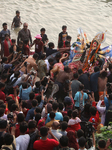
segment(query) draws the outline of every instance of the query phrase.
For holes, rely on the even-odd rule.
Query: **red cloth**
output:
[[[41,140],[41,139],[34,142],[33,147],[33,149],[38,150],[53,150],[53,148],[58,146],[59,144],[59,142],[53,139],[48,139],[48,138],[45,140]]]
[[[34,39],[35,47],[35,52],[41,52],[42,50],[43,45],[44,45],[42,41],[39,41],[39,42],[35,40]]]
[[[75,131],[79,131],[77,130],[81,129],[80,123],[76,123],[78,124],[70,125],[66,130],[67,132],[71,130]]]
[[[27,113],[29,110],[30,109],[26,109],[26,111],[22,113],[25,115],[26,118]]]
[[[65,42],[64,40],[63,42],[63,47],[65,48],[66,47]]]
[[[4,56],[7,57],[9,56],[9,50],[8,43],[5,38],[4,43]],[[10,39],[9,39],[11,46],[12,44],[12,43]]]
[[[15,95],[11,94],[7,96],[11,97],[13,100],[15,100],[14,96]],[[18,101],[19,101],[19,97],[17,96]]]
[[[24,55],[28,55],[28,57],[30,53],[29,46],[29,45],[24,45]]]
[[[0,90],[0,99],[4,101],[5,104],[5,93],[4,92]]]

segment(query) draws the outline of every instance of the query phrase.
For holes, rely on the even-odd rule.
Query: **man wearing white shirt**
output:
[[[29,134],[25,134],[25,133],[27,130],[27,128],[28,126],[26,122],[22,122],[20,125],[20,137],[19,135],[16,139],[16,150],[27,150],[30,140],[30,138]]]

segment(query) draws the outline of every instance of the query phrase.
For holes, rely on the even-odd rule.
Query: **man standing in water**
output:
[[[67,41],[66,40],[68,33],[66,32],[67,28],[67,26],[63,25],[62,27],[62,31],[63,32],[59,33],[58,43],[61,42]]]
[[[7,23],[3,23],[3,25],[2,23],[3,29],[0,33],[0,43],[2,43],[5,39],[5,35],[8,34],[10,38],[10,30],[7,29]]]
[[[26,23],[23,24],[23,29],[19,31],[17,41],[18,44],[20,40],[21,41],[27,40],[30,41],[31,45],[32,43],[32,39],[30,30],[28,28],[28,24]]]

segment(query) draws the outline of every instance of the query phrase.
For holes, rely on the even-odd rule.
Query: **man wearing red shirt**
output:
[[[5,84],[1,82],[0,83],[0,99],[4,101],[5,104],[6,96],[5,98],[5,93],[3,91],[5,88]]]
[[[53,148],[58,146],[59,144],[58,139],[53,135],[51,131],[49,131],[49,133],[53,139],[49,139],[47,138],[48,134],[48,130],[50,130],[48,128],[44,126],[45,127],[41,127],[40,130],[40,134],[42,138],[39,140],[35,141],[33,145],[33,149],[38,150],[53,150]]]
[[[35,43],[35,53],[38,53],[39,55],[39,60],[41,57],[41,53],[45,52],[44,51],[44,43],[42,42],[42,38],[40,34],[36,34],[38,35],[34,38],[37,38],[34,40],[32,46],[31,44],[31,48]]]

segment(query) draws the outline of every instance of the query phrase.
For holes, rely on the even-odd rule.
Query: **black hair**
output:
[[[1,104],[0,107],[1,109],[2,107],[5,111],[6,108],[6,105],[5,104]]]
[[[78,79],[78,73],[74,73],[73,75],[74,79]]]
[[[40,56],[36,53],[34,53],[33,56],[33,57],[35,60]]]
[[[78,141],[78,143],[81,148],[85,147],[86,141],[87,140],[83,137],[80,137]]]
[[[0,116],[1,118],[4,114],[5,110],[4,108],[0,108]]]
[[[2,59],[2,63],[6,62],[7,61],[7,57],[3,57]]]
[[[11,108],[12,112],[17,110],[18,109],[18,105],[15,103],[13,104],[12,104]]]
[[[35,120],[38,124],[38,122],[41,118],[41,114],[39,113],[38,112],[35,116]]]
[[[29,129],[33,129],[36,128],[36,124],[37,125],[35,120],[33,120],[28,123],[28,127]]]
[[[60,41],[58,44],[58,48],[62,48],[63,46],[63,41]]]
[[[22,88],[25,89],[28,87],[28,83],[27,82],[23,82],[25,83],[22,83]]]
[[[69,72],[71,69],[67,66],[65,66],[64,69],[65,72]]]
[[[71,44],[70,43],[69,41],[65,41],[65,45],[66,47]]]
[[[12,43],[16,43],[16,39],[11,39]]]
[[[24,40],[24,44],[28,44],[29,40]]]
[[[4,80],[8,78],[8,75],[5,73],[1,75],[1,79]]]
[[[8,35],[6,32],[5,37],[8,36],[9,38],[9,33]]]
[[[19,88],[17,88],[16,90],[17,96],[19,93]]]
[[[79,138],[83,136],[84,136],[84,131],[81,129],[80,128],[77,132],[77,137]]]
[[[32,91],[29,95],[30,100],[33,100],[35,97],[35,93],[33,92]]]
[[[5,145],[11,145],[13,142],[13,135],[9,134],[10,133],[5,133],[3,137],[3,142],[4,140]]]
[[[112,100],[112,93],[110,93],[109,96],[109,100]]]
[[[46,54],[42,54],[41,57],[41,59],[45,59],[46,58]]]
[[[37,100],[33,99],[35,100],[32,100],[32,106],[35,107],[36,107],[38,103]]]
[[[20,44],[23,45],[23,41],[19,41],[18,44],[19,46]]]
[[[6,96],[6,101],[9,102],[7,101],[12,100],[12,97],[8,96],[7,98]]]
[[[53,58],[49,58],[48,61],[49,63],[54,62],[54,59]]]
[[[5,129],[7,126],[7,120],[0,119],[0,129]]]
[[[65,25],[63,25],[62,28],[62,30],[68,27]]]
[[[79,87],[80,90],[83,90],[84,89],[84,85],[82,84],[80,84]]]
[[[39,81],[35,82],[36,89],[37,88],[41,87],[40,86],[40,81]]]
[[[3,23],[2,26],[5,27],[3,26],[7,25],[7,23]]]
[[[61,101],[59,104],[59,110],[63,110],[64,106],[64,105]]]
[[[8,102],[8,111],[9,109],[11,113],[12,111],[12,104],[16,103],[15,102],[14,100],[10,99]]]
[[[5,87],[5,83],[0,82],[0,89],[4,87]]]
[[[25,117],[23,113],[19,113],[18,115],[17,113],[17,121],[20,123],[24,121]]]
[[[95,116],[97,111],[97,108],[93,106],[90,107],[90,112],[92,116]]]
[[[71,40],[71,36],[68,35],[66,38],[66,40]]]
[[[64,121],[61,123],[61,127],[62,131],[65,131],[67,129],[68,125],[66,121]]]
[[[41,108],[40,107],[36,107],[35,110],[36,113],[41,113]]]
[[[50,48],[54,47],[54,43],[53,42],[49,42],[51,43],[48,43],[49,48]]]
[[[107,78],[107,72],[105,71],[103,71],[100,75],[101,78],[104,79],[105,79],[106,76]]]
[[[56,54],[55,58],[60,59],[62,55],[60,52]]]
[[[36,100],[38,101],[39,104],[41,101],[41,95],[37,95],[39,96],[36,96]]]
[[[63,122],[64,121],[68,123],[69,119],[69,116],[64,116],[63,118]]]
[[[61,146],[63,147],[67,147],[68,146],[68,142],[69,140],[67,136],[62,136],[59,141]]]
[[[20,101],[22,102],[22,108],[27,108],[27,102],[24,100]]]
[[[45,28],[41,28],[40,31],[43,32],[41,31],[46,31]]]
[[[44,78],[41,82],[42,85],[45,86],[46,86],[47,82],[48,82],[48,78],[46,77],[44,77]]]
[[[23,133],[24,134],[27,130],[28,126],[27,122],[23,121],[25,122],[20,123],[20,128],[19,128],[21,133]]]
[[[17,10],[16,13],[16,14],[21,12]]]
[[[102,139],[103,140],[99,140],[98,142],[98,146],[101,148],[105,148],[106,146],[106,141]]]
[[[79,75],[83,73],[82,69],[78,69],[78,73]]]
[[[78,110],[76,109],[77,110],[73,110],[72,115],[73,118],[76,118],[78,115]]]
[[[44,126],[40,128],[40,133],[42,137],[44,137],[48,135],[48,132],[50,130],[46,127]]]
[[[55,114],[52,110],[49,115],[50,118],[53,119],[55,118]]]
[[[14,77],[18,78],[20,74],[19,70],[18,72],[17,70],[14,74]]]
[[[67,114],[71,119],[72,115],[72,109],[69,109],[67,113]]]
[[[58,103],[57,102],[53,102],[52,107],[55,112],[58,108]]]
[[[98,66],[95,66],[94,68],[94,72],[98,72],[100,70]]]
[[[0,106],[5,103],[4,102],[3,100],[0,100]]]
[[[90,114],[90,110],[91,104],[90,103],[86,103],[84,106],[84,112],[87,112],[85,113]]]

